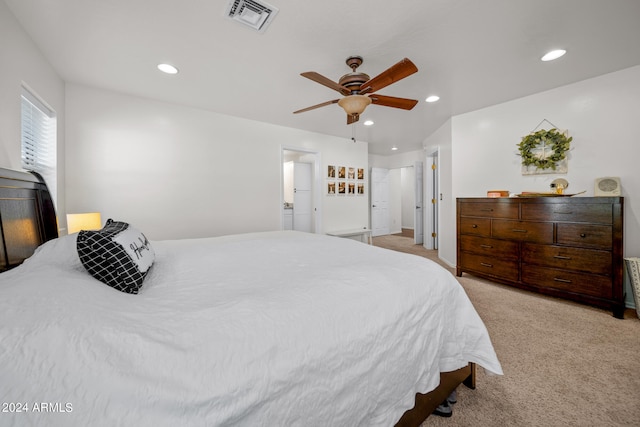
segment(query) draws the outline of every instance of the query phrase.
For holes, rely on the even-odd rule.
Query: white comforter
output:
[[[424,258],[390,251],[346,239],[293,232],[269,232],[204,239],[151,242],[158,256],[139,295],[122,294],[87,275],[75,254],[75,234],[48,242],[21,266],[0,276],[0,426],[23,426],[391,426],[413,405],[415,392],[428,392],[439,384],[439,372],[455,370],[472,361],[499,375],[502,371],[484,325],[460,285],[450,273]]]

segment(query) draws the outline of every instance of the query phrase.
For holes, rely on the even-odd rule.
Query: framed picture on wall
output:
[[[364,191],[364,183],[358,183],[357,186],[357,195],[361,196],[365,194]]]
[[[339,166],[338,169],[338,179],[345,179],[346,177],[346,167],[344,166]]]
[[[331,178],[335,179],[336,177],[336,167],[333,165],[328,165],[327,170],[327,178]]]
[[[338,182],[338,195],[345,195],[346,191],[346,182]]]
[[[354,196],[356,193],[356,183],[354,182],[347,182],[347,194],[351,196]]]
[[[353,167],[349,167],[347,173],[347,178],[350,179],[355,179],[355,168]]]
[[[357,171],[357,179],[360,180],[364,180],[364,168],[358,168]]]
[[[336,183],[332,181],[328,182],[327,183],[327,195],[335,195],[336,193]]]

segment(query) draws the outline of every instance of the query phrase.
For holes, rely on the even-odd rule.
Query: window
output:
[[[22,168],[40,173],[46,182],[55,205],[57,205],[56,154],[57,149],[56,145],[57,123],[55,112],[23,86],[21,101],[21,148]]]

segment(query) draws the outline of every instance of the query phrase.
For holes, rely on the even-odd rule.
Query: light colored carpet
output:
[[[452,418],[431,416],[422,427],[438,426],[640,426],[640,322],[632,310],[626,311],[624,320],[614,318],[610,312],[497,284],[465,274],[459,280],[486,325],[506,375],[502,376],[488,375],[479,367],[476,391],[462,386],[458,387],[458,403],[454,405]],[[428,251],[408,238],[396,236],[374,237],[374,245],[411,253],[438,261],[436,251]]]

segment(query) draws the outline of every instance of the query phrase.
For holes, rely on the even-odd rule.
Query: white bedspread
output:
[[[152,242],[158,258],[138,295],[123,294],[88,276],[76,256],[74,234],[46,243],[21,266],[0,276],[0,426],[27,426],[391,426],[413,405],[415,392],[427,392],[439,385],[439,372],[455,370],[472,361],[497,374],[502,372],[484,325],[458,282],[449,272],[424,258],[390,251],[346,239],[288,231],[250,234],[206,239]]]

